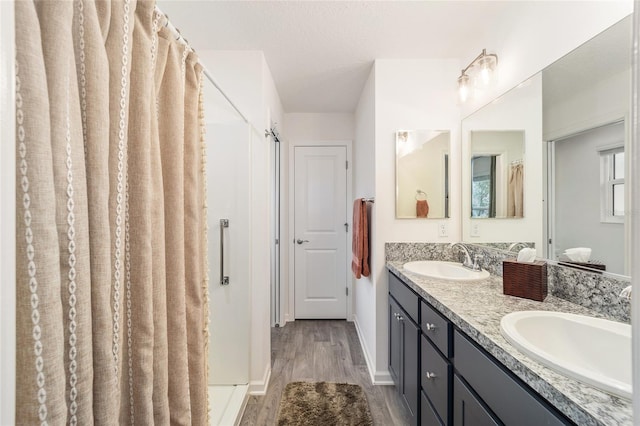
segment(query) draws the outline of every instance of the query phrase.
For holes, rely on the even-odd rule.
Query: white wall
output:
[[[497,84],[490,90],[462,106],[462,117],[466,116],[489,101],[525,80],[632,12],[633,8],[633,0],[617,0],[615,1],[578,1],[518,2],[517,16],[506,16],[485,32],[468,38],[468,52],[461,60],[463,68],[485,48],[490,53],[497,53],[499,60],[499,72]],[[451,83],[455,84],[454,76]]]
[[[375,67],[373,67],[364,87],[355,112],[355,137],[353,145],[353,193],[355,197],[375,197]],[[375,357],[376,339],[376,326],[375,283],[372,275],[358,280],[353,279],[353,320],[356,326],[370,374],[373,382],[389,380],[388,374],[381,374],[385,377],[376,377]],[[375,224],[377,202],[371,207],[370,224],[370,241],[378,241],[377,228]],[[377,266],[371,252],[370,257],[370,267],[373,272]]]
[[[359,189],[375,189],[375,200],[372,217],[371,260],[371,282],[356,282],[356,315],[365,351],[371,358],[372,378],[378,383],[389,383],[387,343],[387,297],[388,287],[384,251],[384,242],[397,241],[447,242],[459,240],[459,197],[454,190],[459,187],[460,162],[459,135],[460,116],[456,102],[456,88],[450,77],[459,71],[459,62],[455,60],[382,59],[375,61],[374,96],[367,82],[357,113],[356,174],[356,194],[360,196]],[[434,129],[451,131],[451,207],[452,217],[448,219],[395,219],[395,132],[400,129]],[[370,154],[362,152],[370,147],[372,136],[374,140],[374,168],[365,162],[365,170],[360,171],[360,162],[371,161]],[[437,228],[439,223],[445,223],[449,229],[449,237],[438,238]],[[374,110],[374,133],[369,129],[372,109]],[[373,179],[374,184],[365,184]],[[374,324],[369,324],[373,316]]]
[[[375,285],[375,299],[368,302],[376,307],[376,336],[375,359],[376,377],[387,374],[388,354],[387,304],[388,282],[385,266],[384,243],[391,241],[406,241],[439,242],[458,241],[460,237],[458,226],[459,221],[460,199],[455,189],[460,187],[460,161],[459,132],[460,120],[459,109],[455,103],[456,87],[451,81],[451,76],[459,72],[460,65],[457,60],[410,60],[383,59],[375,61],[375,222],[376,232],[371,242],[373,263],[372,274]],[[426,129],[451,130],[451,219],[406,219],[400,220],[395,218],[395,132],[399,129]],[[445,223],[449,229],[449,236],[444,238],[438,237],[437,227],[439,223]]]
[[[294,143],[298,141],[339,140],[354,140],[355,128],[354,114],[348,113],[287,113],[284,115],[285,125],[287,132],[287,138]]]
[[[14,61],[15,56],[14,41],[14,2],[0,1],[0,100],[0,170],[0,203],[4,208],[0,209],[0,275],[4,284],[0,297],[0,321],[3,325],[0,330],[0,340],[2,344],[0,351],[0,382],[4,384],[0,390],[0,424],[13,424],[15,416],[15,358],[16,336],[15,316],[16,298],[15,288],[16,276],[15,252],[16,242],[16,225],[15,208],[8,207],[15,205],[16,199],[15,189],[16,185],[15,176],[15,96]]]

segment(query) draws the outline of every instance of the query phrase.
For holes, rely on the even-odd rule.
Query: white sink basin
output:
[[[440,261],[416,261],[403,264],[405,270],[421,275],[432,278],[450,280],[471,282],[485,279],[490,276],[489,272],[485,270],[479,271],[474,271],[464,267],[460,263]]]
[[[544,365],[574,379],[591,385],[614,395],[630,399],[632,394],[631,375],[631,325],[585,316],[566,313],[539,311],[521,311],[505,315],[501,321],[501,332],[508,341],[523,353]]]

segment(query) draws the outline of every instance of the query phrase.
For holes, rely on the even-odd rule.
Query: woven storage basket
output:
[[[547,295],[547,264],[543,261],[537,261],[530,263],[519,262],[508,260],[503,260],[503,294],[539,301],[543,301]]]

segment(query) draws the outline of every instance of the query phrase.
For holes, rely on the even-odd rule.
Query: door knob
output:
[[[298,239],[297,238],[296,243],[300,245],[301,244],[306,243],[304,242],[309,242],[309,240],[306,240]]]

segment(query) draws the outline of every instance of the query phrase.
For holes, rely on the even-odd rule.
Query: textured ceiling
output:
[[[196,50],[263,50],[286,112],[353,112],[374,60],[380,58],[458,58],[465,64],[475,57],[477,45],[469,49],[474,40],[495,41],[497,36],[511,33],[514,25],[518,25],[518,16],[539,13],[542,18],[553,12],[554,5],[564,2],[537,1],[300,1],[193,1],[159,0],[158,5],[169,17]],[[458,75],[451,75],[453,85]],[[481,46],[493,50],[491,45]],[[210,69],[214,77],[216,69]]]

